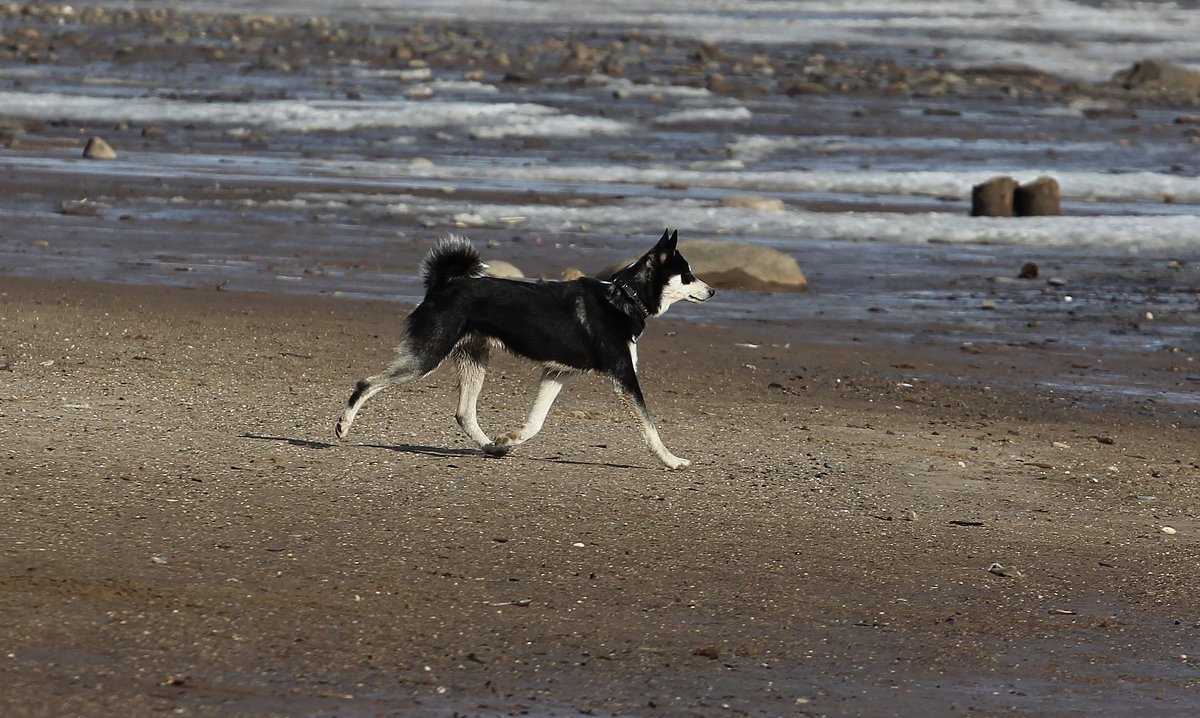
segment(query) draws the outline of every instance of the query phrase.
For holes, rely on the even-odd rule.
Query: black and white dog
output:
[[[559,282],[534,283],[483,276],[486,266],[468,239],[452,236],[442,240],[423,261],[422,273],[427,295],[408,317],[405,331],[391,364],[382,372],[358,382],[336,427],[336,436],[344,439],[363,404],[383,388],[426,377],[448,358],[456,365],[460,392],[456,418],[461,428],[489,455],[499,457],[539,433],[552,404],[569,377],[582,373],[595,372],[611,378],[615,390],[640,421],[645,441],[652,452],[670,469],[686,468],[690,462],[674,455],[664,446],[646,406],[637,378],[637,340],[645,329],[647,317],[661,315],[675,301],[705,302],[715,291],[692,274],[688,262],[677,252],[677,232],[666,232],[649,252],[605,281],[589,278]],[[538,395],[522,428],[491,440],[479,426],[476,408],[492,346],[498,346],[543,366]]]

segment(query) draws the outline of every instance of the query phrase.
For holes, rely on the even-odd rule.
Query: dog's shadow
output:
[[[381,449],[406,453],[445,458],[474,457],[489,461],[500,461],[501,459],[487,455],[479,449],[464,448],[460,449],[406,444],[393,445],[358,443],[349,446]],[[327,450],[347,445],[288,437],[270,436],[245,433],[240,437],[254,440],[278,442],[301,448],[317,450]],[[633,465],[616,463],[573,460],[556,456],[548,457],[524,456],[519,460],[545,462],[563,465],[590,466],[625,469],[646,468]]]
[[[481,451],[469,449],[455,449],[416,445],[389,445],[360,443],[349,445],[367,448],[375,448],[417,454],[445,457],[454,457],[478,455],[483,456]],[[269,436],[245,433],[240,437],[255,440],[281,442],[297,447],[318,450],[324,450],[336,448],[345,445],[341,444],[286,437]]]

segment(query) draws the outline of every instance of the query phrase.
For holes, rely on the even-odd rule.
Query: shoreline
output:
[[[748,715],[960,715],[967,705],[991,715],[1060,716],[1117,708],[1183,716],[1196,712],[1195,671],[1187,658],[1199,605],[1189,585],[1198,525],[1195,428],[1152,416],[1145,406],[1116,404],[1097,412],[1059,394],[988,388],[1003,366],[935,347],[784,345],[766,327],[655,320],[640,345],[644,388],[668,448],[698,463],[686,472],[661,471],[603,381],[582,379],[568,387],[538,438],[504,460],[482,458],[452,423],[453,391],[446,373],[368,403],[347,444],[334,444],[331,425],[353,382],[388,358],[403,311],[389,302],[15,279],[0,289],[0,440],[6,460],[0,523],[9,527],[0,576],[0,611],[8,643],[6,705],[21,715],[172,710],[269,715],[310,711],[690,715],[727,705]],[[480,400],[485,430],[519,421],[533,395],[533,373],[524,365],[498,357]],[[927,369],[948,381],[911,381]]]

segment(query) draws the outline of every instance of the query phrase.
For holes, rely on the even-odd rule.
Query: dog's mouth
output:
[[[709,299],[716,294],[712,288],[708,288],[703,294],[688,295],[686,298],[687,301],[694,303],[700,303]]]

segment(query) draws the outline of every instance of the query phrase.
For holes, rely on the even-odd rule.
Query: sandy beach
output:
[[[721,24],[702,12],[654,27],[444,19],[415,24],[381,11],[363,18],[198,15],[160,7],[101,9],[6,4],[0,82],[0,711],[4,716],[866,716],[1194,716],[1200,713],[1200,598],[1196,570],[1200,486],[1197,210],[1197,96],[1184,89],[1061,76],[1008,62],[984,66],[933,36],[875,44],[868,35],[771,44],[693,39],[677,23]],[[490,258],[514,261],[528,276],[555,279],[568,267],[591,272],[643,248],[669,224],[684,238],[740,239],[795,255],[809,280],[808,294],[729,292],[653,321],[639,345],[642,384],[666,445],[694,465],[682,473],[662,470],[608,385],[593,377],[570,383],[539,436],[504,459],[486,459],[457,429],[450,373],[372,399],[343,443],[332,428],[354,383],[386,363],[418,288],[417,263],[439,234],[464,231]],[[1034,175],[1045,167],[1063,180],[1063,217],[969,218],[970,184],[997,172]],[[481,399],[481,424],[495,436],[521,422],[537,383],[529,365],[498,356]],[[1175,36],[1175,13],[1137,4],[1116,16],[1141,23],[1084,44],[1133,52],[1124,35]],[[1075,59],[1071,19],[1112,10],[1083,2],[1037,50]],[[1007,14],[949,17],[951,33],[984,22],[993,47],[1010,47]],[[116,157],[83,160],[84,143],[106,137]],[[1164,42],[1188,59],[1194,44]],[[1016,279],[1031,261],[1041,275]]]
[[[1049,355],[983,355],[872,343],[824,345],[770,328],[655,321],[642,342],[643,383],[668,447],[696,464],[685,473],[660,470],[604,382],[584,379],[567,388],[542,435],[504,460],[483,458],[454,427],[451,379],[444,373],[369,403],[348,443],[334,443],[331,426],[352,383],[386,359],[404,308],[387,302],[5,278],[0,296],[0,444],[4,458],[0,611],[5,682],[0,701],[9,715],[747,715],[999,715],[1194,714],[1197,707],[1195,557],[1198,499],[1195,424],[1114,401],[1092,408],[1052,393],[990,388],[1004,376],[1072,370]],[[534,389],[530,368],[499,360],[480,404],[489,431],[518,421]]]

